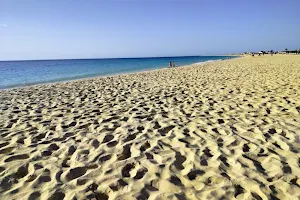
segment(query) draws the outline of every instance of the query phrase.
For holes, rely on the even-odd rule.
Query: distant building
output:
[[[292,54],[297,54],[298,52],[298,50],[288,50],[284,52],[287,52],[285,53]]]

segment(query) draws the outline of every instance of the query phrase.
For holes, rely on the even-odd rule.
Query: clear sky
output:
[[[211,55],[249,51],[295,49],[300,49],[300,0],[0,0],[0,60],[33,59],[78,58],[133,57],[192,55]]]

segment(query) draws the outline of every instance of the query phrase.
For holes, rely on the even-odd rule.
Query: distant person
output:
[[[172,65],[174,68],[175,66],[175,64],[173,60]]]
[[[169,62],[169,67],[172,68],[172,61]]]

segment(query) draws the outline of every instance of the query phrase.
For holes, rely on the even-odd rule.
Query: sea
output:
[[[45,83],[51,83],[91,77],[116,75],[117,74],[122,74],[166,68],[169,66],[169,62],[173,61],[176,66],[181,66],[196,63],[206,62],[218,60],[222,60],[230,58],[234,58],[234,56],[180,56],[176,57],[159,57],[137,58],[118,58],[96,59],[70,59],[48,60],[5,61],[0,61],[0,89],[5,89],[9,88],[26,86]]]

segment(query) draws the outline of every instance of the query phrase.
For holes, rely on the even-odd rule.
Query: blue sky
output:
[[[0,0],[0,60],[39,59],[127,57],[160,56],[193,55],[211,55],[249,51],[293,49],[300,49],[300,20],[299,16],[300,0],[155,0],[41,0]]]

